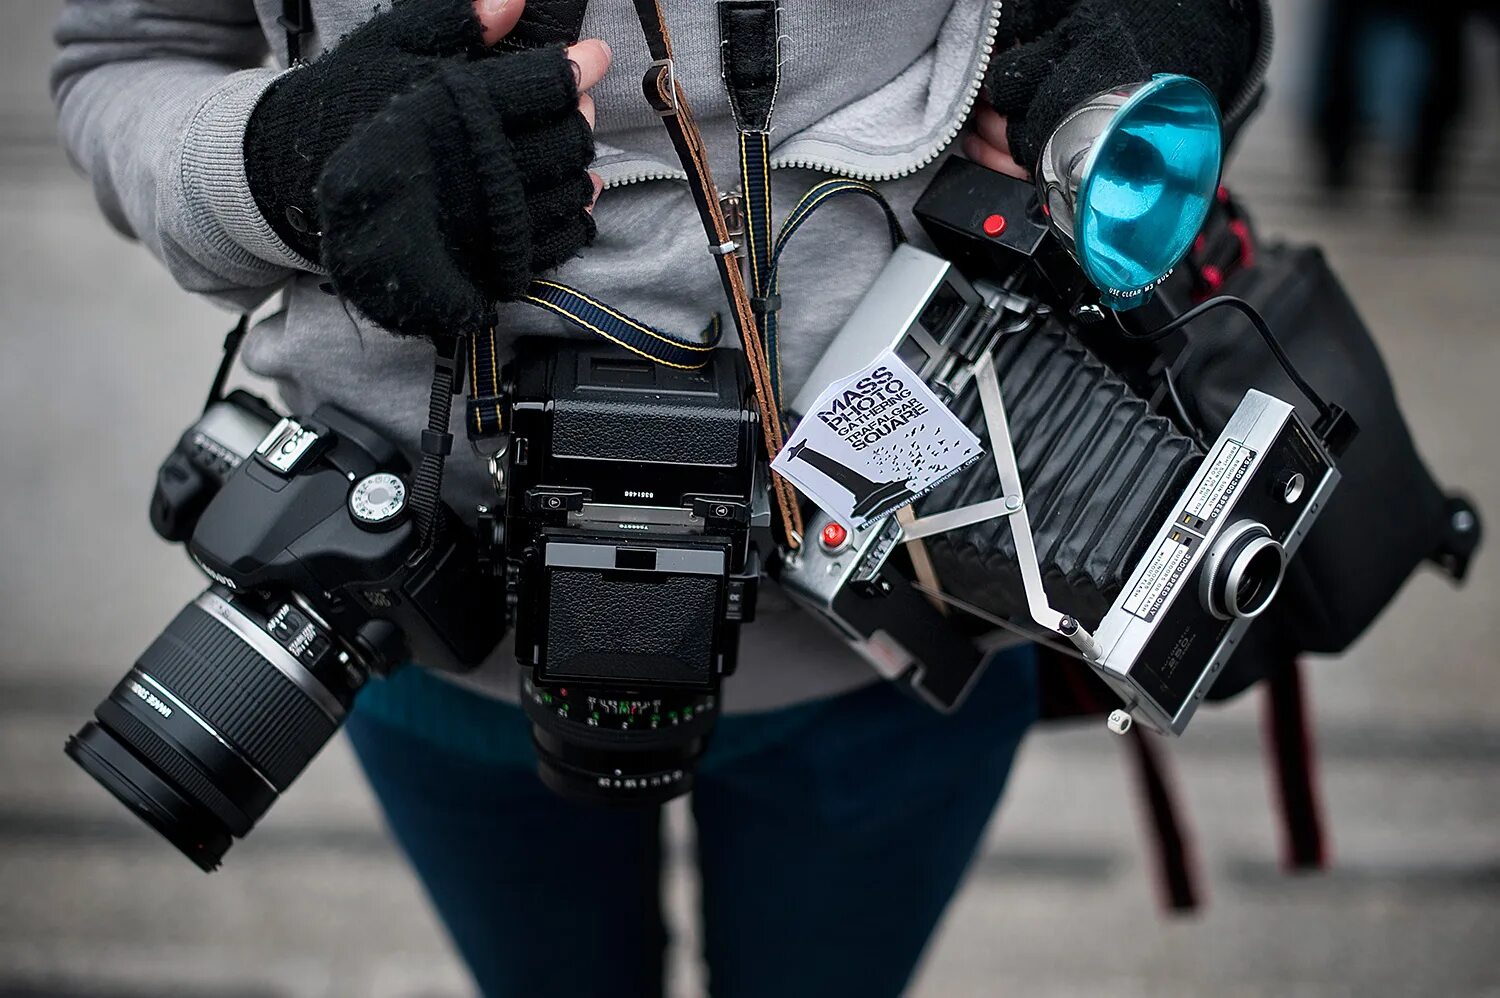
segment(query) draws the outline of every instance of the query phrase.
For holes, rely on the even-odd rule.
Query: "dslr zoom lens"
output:
[[[184,608],[148,648],[66,748],[69,755],[98,782],[207,872],[217,867],[233,837],[243,837],[337,730],[365,674],[337,645],[324,622],[290,602],[245,597],[215,586]]]

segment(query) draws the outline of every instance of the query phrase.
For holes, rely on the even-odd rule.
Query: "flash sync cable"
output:
[[[1301,376],[1280,342],[1259,312],[1244,299],[1231,295],[1219,295],[1202,302],[1148,333],[1131,334],[1115,312],[1115,319],[1125,337],[1135,342],[1157,342],[1216,308],[1230,308],[1240,312],[1251,322],[1293,384],[1318,410],[1322,422],[1331,424],[1338,418],[1339,410],[1332,406]]]
[[[1190,433],[1200,449],[1206,452],[1209,447],[1201,429],[1190,416],[1179,392],[1169,365],[1164,365],[1161,372],[1161,378],[1171,401],[1183,425],[1183,429]]]
[[[237,323],[226,335],[223,342],[221,358],[204,405],[205,412],[215,404],[224,399],[224,388],[231,372],[241,344],[248,330],[250,315],[246,313],[241,315]]]

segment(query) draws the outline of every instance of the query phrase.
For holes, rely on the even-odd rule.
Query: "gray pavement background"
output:
[[[214,877],[199,876],[62,758],[61,742],[200,581],[177,552],[154,539],[142,516],[156,464],[194,410],[229,317],[179,292],[150,257],[110,232],[55,146],[44,86],[53,0],[5,0],[0,6],[0,708],[0,995],[454,996],[470,991],[416,884],[387,841],[345,745],[337,741]],[[1336,867],[1327,876],[1283,878],[1260,757],[1257,696],[1204,715],[1175,753],[1212,896],[1206,913],[1188,921],[1157,917],[1127,773],[1114,745],[1095,727],[1033,736],[970,881],[943,924],[915,990],[918,995],[1455,995],[1500,994],[1500,669],[1500,577],[1492,551],[1463,592],[1421,575],[1356,648],[1311,670]],[[1230,173],[1264,231],[1322,243],[1378,336],[1430,465],[1500,515],[1500,472],[1493,435],[1500,426],[1500,326],[1493,303],[1500,274],[1500,48],[1480,36],[1484,72],[1461,159],[1463,193],[1444,218],[1413,221],[1387,184],[1333,207],[1311,185],[1295,122],[1314,4],[1284,0],[1274,95]],[[672,864],[675,992],[702,991],[693,949],[691,870]],[[691,833],[678,810],[671,839],[680,858]]]

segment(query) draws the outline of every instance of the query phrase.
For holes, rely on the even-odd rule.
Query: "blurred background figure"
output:
[[[1492,0],[1327,0],[1317,55],[1313,101],[1313,134],[1321,160],[1322,180],[1330,192],[1342,192],[1361,181],[1361,150],[1372,137],[1393,148],[1399,159],[1400,179],[1415,211],[1424,212],[1439,208],[1452,177],[1451,160],[1455,125],[1464,115],[1474,81],[1471,64],[1476,54],[1466,35],[1482,21],[1492,28],[1500,24],[1500,4]]]

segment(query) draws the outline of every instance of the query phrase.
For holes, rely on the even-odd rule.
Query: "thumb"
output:
[[[512,31],[522,15],[525,5],[525,0],[474,0],[475,13],[481,22],[484,44],[493,45]]]

